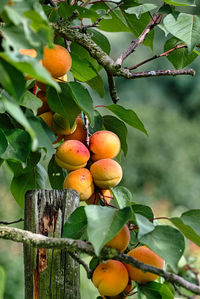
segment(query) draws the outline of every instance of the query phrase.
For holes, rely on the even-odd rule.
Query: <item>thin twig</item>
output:
[[[122,54],[117,58],[116,63],[118,65],[122,65],[123,61],[132,53],[134,52],[135,48],[141,44],[145,40],[147,36],[154,27],[160,23],[162,19],[162,15],[154,14],[151,20],[148,24],[144,30],[137,39],[133,40],[128,48],[122,52]]]
[[[107,73],[109,88],[109,92],[112,100],[114,104],[118,104],[117,103],[119,100],[119,96],[118,98],[115,82],[113,76],[108,71]]]
[[[89,126],[89,120],[86,114],[84,114],[84,125],[87,133],[86,140],[86,144],[89,149],[89,141],[90,137]]]
[[[25,220],[22,218],[19,219],[14,221],[9,222],[7,221],[0,221],[1,226],[2,224],[5,225],[9,225],[21,222],[22,222]]]
[[[0,238],[11,240],[33,246],[37,248],[60,249],[64,249],[68,252],[74,253],[75,251],[85,253],[92,256],[96,256],[92,245],[87,242],[80,240],[76,240],[65,238],[52,238],[46,237],[42,235],[33,233],[28,231],[11,227],[4,226],[0,226]],[[102,249],[100,254],[100,258],[104,259],[108,258],[118,260],[124,263],[127,263],[135,267],[140,269],[145,272],[150,272],[162,277],[166,280],[170,282],[175,283],[192,292],[195,294],[200,294],[200,287],[192,283],[177,275],[155,267],[143,263],[139,261],[132,257],[122,253],[120,253],[115,249],[106,247]]]
[[[124,2],[120,2],[116,4],[116,6],[111,8],[107,10],[106,15],[110,13],[121,6],[123,3]],[[100,21],[104,19],[104,16],[102,16],[98,18],[93,24],[93,26],[94,26],[98,25]]]
[[[92,276],[92,272],[90,268],[88,266],[80,257],[77,253],[73,252],[73,253],[71,252],[69,253],[71,257],[84,267],[85,271],[86,269],[88,279],[90,279]]]
[[[132,70],[137,68],[144,64],[145,64],[149,62],[158,58],[170,55],[172,52],[178,49],[184,48],[188,48],[187,47],[186,45],[177,45],[177,46],[161,54],[155,55],[154,56],[139,63],[134,66],[130,67],[129,66],[129,70]]]

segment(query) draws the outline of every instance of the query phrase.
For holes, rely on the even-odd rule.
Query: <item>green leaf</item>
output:
[[[89,128],[90,135],[91,134],[93,134],[98,131],[102,130],[103,126],[103,118],[100,113],[96,110],[94,110],[94,125],[92,128],[90,123]]]
[[[87,217],[88,223],[87,232],[88,238],[94,247],[96,255],[99,255],[100,251],[105,244],[109,241],[119,232],[126,222],[130,219],[132,215],[131,210],[129,207],[119,210],[108,207],[104,207],[92,205],[85,207],[85,212]]]
[[[138,17],[136,18],[140,18],[142,14],[143,14],[152,10],[153,10],[159,6],[154,4],[149,3],[145,3],[147,4],[143,4],[135,7],[130,7],[124,11],[129,14],[134,14]]]
[[[65,19],[68,17],[72,15],[72,14],[76,9],[79,13],[79,17],[82,18],[92,18],[92,17],[96,19],[99,17],[97,13],[94,11],[90,9],[87,9],[87,8],[75,5],[70,5],[70,7],[67,3],[61,2],[58,5],[58,12],[61,17]]]
[[[5,135],[2,129],[0,129],[0,155],[1,155],[5,152],[8,145],[8,143]]]
[[[58,165],[55,161],[55,157],[54,154],[49,162],[48,167],[48,173],[50,182],[53,189],[63,189],[63,183],[66,176],[66,174],[65,170],[58,166]]]
[[[115,10],[110,13],[109,14],[109,18],[106,18],[104,17],[100,23],[99,24],[99,29],[104,31],[113,32],[130,32],[130,30],[127,25],[126,21],[123,15],[120,10]],[[91,6],[91,10],[96,11],[104,11],[103,17],[104,16],[107,16],[106,11],[111,8],[108,4],[104,3],[98,3]],[[96,18],[92,18],[93,23],[95,20],[96,22]]]
[[[129,27],[131,32],[133,33],[136,38],[141,34],[148,24],[151,19],[151,18],[148,12],[141,15],[140,19],[138,19],[135,15],[131,14],[125,12],[127,9],[136,7],[140,4],[134,2],[131,0],[124,0],[122,5],[120,7],[123,13],[123,15]],[[153,29],[147,36],[144,42],[143,43],[144,45],[149,47],[152,49],[153,49],[154,31]]]
[[[34,112],[35,116],[37,113],[38,107],[39,109],[42,105],[42,101],[31,92],[27,90],[26,90],[22,97],[21,98],[19,102],[20,106],[22,106],[30,109]]]
[[[31,140],[29,135],[24,130],[20,129],[7,129],[9,130],[4,130],[8,144],[6,151],[0,157],[6,160],[7,159],[18,161],[20,161],[26,163],[27,158],[30,152],[31,146]]]
[[[97,75],[97,76],[93,78],[86,82],[90,87],[98,93],[101,98],[103,98],[105,95],[104,83],[101,77],[102,76]]]
[[[182,49],[178,49],[170,53],[171,54],[167,56],[167,58],[173,65],[176,69],[180,69],[192,63],[198,56],[197,54],[193,52],[189,53],[187,48],[180,48]],[[165,52],[175,47],[179,44],[180,44],[180,40],[179,40],[175,37],[173,37],[168,40],[167,41],[164,46],[164,50]]]
[[[121,145],[121,149],[123,150],[125,157],[127,154],[128,149],[127,140],[127,128],[123,121],[122,121],[117,118],[113,116],[108,115],[104,115],[103,118],[104,127],[108,130],[113,132],[119,137]]]
[[[0,78],[0,82],[7,92],[11,94],[16,100],[19,100],[22,95],[23,95],[25,88],[25,81],[24,77],[20,71],[19,71],[14,67],[10,64],[4,60],[1,60],[0,63],[0,71],[1,75]]]
[[[110,43],[107,37],[100,32],[94,29],[89,28],[88,31],[91,34],[91,38],[105,53],[109,54],[111,49]]]
[[[79,56],[72,52],[71,54],[72,62],[72,66],[70,70],[73,75],[76,79],[80,81],[85,82],[92,79],[97,76],[98,73],[97,72],[94,68],[90,61],[81,59]]]
[[[79,107],[88,117],[91,124],[92,127],[94,123],[94,115],[93,102],[91,97],[87,89],[81,84],[77,82],[68,82],[70,83],[66,83],[69,87],[73,98],[76,103]]]
[[[11,192],[16,201],[23,210],[24,208],[24,203],[25,195],[28,190],[39,189],[45,189],[45,185],[47,178],[47,174],[43,166],[37,163],[36,167],[29,172],[23,174],[19,176],[15,176],[12,180],[10,188],[11,188]]]
[[[191,52],[194,47],[198,44],[200,43],[200,30],[199,32],[200,24],[200,16],[187,14],[185,13],[180,13],[176,19],[172,14],[167,15],[164,20],[164,25],[167,30],[173,35],[177,38],[185,42],[188,47],[189,51]]]
[[[68,119],[71,127],[73,126],[75,120],[80,113],[81,111],[80,107],[76,104],[72,96],[71,91],[69,85],[64,83],[60,83],[61,91],[61,93],[58,93],[55,89],[51,88],[51,87],[47,89],[47,91],[46,95],[48,103],[50,107],[53,111],[58,113],[67,119]]]
[[[0,5],[0,14],[4,8],[4,7],[7,3],[9,0],[1,0]],[[1,296],[0,299],[2,299]]]
[[[169,219],[184,235],[186,237],[190,240],[197,244],[199,247],[200,245],[200,210],[191,210],[182,214],[180,218],[176,217],[175,217]]]
[[[1,265],[0,268],[0,299],[3,299],[4,297],[4,292],[6,281],[6,273],[3,267]]]
[[[30,123],[36,133],[36,135],[38,142],[38,148],[43,148],[46,152],[46,158],[48,158],[52,156],[53,155],[55,151],[51,142],[55,140],[55,136],[53,132],[52,131],[40,117],[37,117],[32,114],[28,114],[28,116],[27,116]]]
[[[174,296],[169,288],[164,284],[159,283],[155,282],[151,282],[143,285],[138,285],[139,291],[143,293],[146,297],[146,298],[157,299],[173,299],[174,297]]]
[[[169,0],[167,0],[163,2],[167,3],[171,5],[180,6],[195,6],[195,0],[177,0],[173,1]]]
[[[138,228],[138,239],[140,239],[147,234],[153,231],[155,227],[154,227],[153,223],[148,220],[147,219],[147,218],[139,214],[135,213],[135,217],[137,222]]]
[[[85,209],[82,205],[82,207],[79,207],[73,212],[65,223],[63,229],[62,238],[67,238],[80,239],[80,238],[86,230],[87,226],[87,218],[85,213]]]
[[[24,55],[19,54],[15,52],[11,52],[7,53],[0,53],[0,57],[1,57],[12,65],[17,69],[25,74],[26,74],[38,80],[39,81],[47,84],[54,87],[57,91],[61,91],[60,90],[58,83],[52,78],[50,74],[40,63],[36,58],[34,58]]]
[[[23,163],[23,164],[17,161],[17,162],[15,161],[7,160],[6,163],[8,167],[13,173],[15,177],[20,176],[23,174],[28,173],[33,170],[40,160],[41,156],[41,153],[39,152],[31,152],[28,157],[26,163],[27,164]]]
[[[125,108],[119,105],[113,104],[105,107],[116,115],[123,121],[129,125],[143,132],[147,135],[148,135],[146,129],[145,129],[143,124],[140,120],[137,115],[134,111],[129,109],[125,109]]]
[[[134,212],[143,216],[150,220],[151,219],[155,218],[154,217],[154,215],[152,209],[148,206],[143,205],[139,204],[134,204],[133,203],[132,208]]]
[[[126,188],[122,186],[118,186],[112,189],[112,193],[120,209],[122,209],[126,207],[131,207],[132,197],[132,195],[130,191]]]
[[[12,99],[8,94],[3,91],[2,90],[2,94],[0,94],[0,99],[5,109],[18,123],[22,125],[29,134],[31,137],[32,142],[31,146],[32,150],[36,150],[37,146],[37,140],[35,135],[35,131],[34,131],[26,117],[18,105],[11,101]]]
[[[184,252],[185,246],[184,238],[182,234],[176,229],[170,226],[164,225],[157,225],[154,230],[146,235],[139,239],[140,242],[146,245],[165,260],[172,268],[175,273],[177,270],[177,264]]]

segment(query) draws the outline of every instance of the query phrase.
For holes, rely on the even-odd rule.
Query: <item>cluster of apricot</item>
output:
[[[131,265],[123,263],[117,260],[111,259],[113,260],[106,260],[99,264],[95,269],[93,273],[92,279],[93,283],[98,290],[102,298],[119,299],[124,299],[131,295],[132,287],[132,280],[140,284],[145,284],[152,281],[156,280],[158,276],[149,272],[143,272],[142,270],[138,269]],[[146,246],[141,246],[133,249],[126,254],[134,258],[143,263],[159,268],[163,268],[164,262],[162,258],[156,254]],[[121,253],[127,248],[129,241],[130,235],[127,226],[124,226],[122,230],[109,242],[104,246],[117,248]],[[120,247],[121,243],[123,245]]]

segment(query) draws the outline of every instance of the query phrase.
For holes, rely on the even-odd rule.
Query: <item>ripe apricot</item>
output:
[[[59,45],[54,45],[54,48],[49,48],[46,46],[45,45],[44,52],[44,57],[42,61],[42,65],[51,73],[52,77],[57,78],[63,76],[69,71],[71,67],[72,61],[71,57],[68,51],[63,47]]]
[[[28,56],[35,58],[37,55],[37,53],[35,49],[26,49],[20,48],[22,49],[19,49],[20,54]]]
[[[70,125],[69,120],[65,118],[61,115],[57,113],[55,113],[53,117],[53,126],[55,130],[55,132],[63,135],[67,135],[73,133],[76,129],[76,120],[74,123],[72,127],[70,127]]]
[[[98,131],[93,134],[90,138],[89,142],[89,146],[91,153],[91,157],[92,161],[96,161],[101,159],[110,158],[112,158],[111,159],[116,157],[120,150],[120,141],[117,135],[114,133],[110,131],[102,130],[103,131]]]
[[[87,132],[84,126],[83,122],[81,118],[77,118],[76,120],[77,126],[75,131],[71,134],[65,136],[64,139],[67,140],[78,140],[85,144],[86,143],[87,133]]]
[[[73,171],[68,174],[65,179],[64,182],[63,188],[69,188],[74,189],[78,192],[81,201],[87,200],[92,194],[94,191],[94,186],[92,176],[89,170],[85,168],[81,168]]]
[[[105,244],[105,246],[113,248],[116,248],[118,251],[123,252],[127,247],[129,243],[130,239],[130,233],[127,225],[124,225],[122,229],[116,234],[114,238],[109,241],[109,242]]]
[[[159,256],[147,247],[145,246],[140,246],[128,252],[128,255],[148,265],[151,265],[162,269],[164,265],[164,260]],[[126,264],[126,266],[128,270],[130,278],[135,281],[142,284],[156,280],[159,276],[149,272],[143,272],[143,271],[132,266],[133,265]]]
[[[95,286],[98,290],[101,295],[104,296],[115,296],[121,293],[126,287],[129,279],[127,270],[123,263],[120,262],[116,260],[107,260],[107,261],[100,263],[96,268],[93,273],[92,280]]]
[[[67,140],[69,141],[64,141],[58,148],[55,155],[55,159],[57,163],[60,167],[64,168],[69,171],[74,170],[85,167],[90,157],[90,154],[87,148],[84,144],[79,141],[75,140]]]
[[[99,188],[104,189],[108,189],[109,187],[113,187],[117,185],[121,180],[122,176],[122,169],[119,163],[111,159],[102,159],[93,163],[90,168],[94,181],[94,182]]]

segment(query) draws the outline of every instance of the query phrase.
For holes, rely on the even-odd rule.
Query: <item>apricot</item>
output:
[[[87,133],[87,132],[84,126],[83,122],[81,118],[77,118],[76,121],[77,126],[75,131],[71,134],[65,136],[64,139],[67,140],[78,140],[85,144],[86,143]]]
[[[74,170],[85,167],[90,157],[90,154],[87,148],[84,144],[77,140],[67,140],[69,141],[64,141],[58,148],[55,155],[55,159],[57,163],[60,167],[65,168],[67,171]]]
[[[89,170],[85,168],[80,168],[82,169],[78,169],[71,172],[67,175],[64,181],[63,188],[69,188],[73,189],[77,191],[80,197],[80,200],[83,201],[87,200],[92,194],[94,191],[94,186],[92,176]]]
[[[103,296],[115,296],[121,293],[126,287],[129,279],[127,270],[123,263],[120,262],[116,260],[107,260],[107,261],[100,263],[96,268],[93,273],[92,280],[95,286],[98,290],[102,297]]]
[[[96,161],[101,159],[110,158],[112,158],[111,159],[116,157],[120,150],[120,141],[117,135],[114,133],[110,131],[102,130],[103,131],[98,131],[93,134],[90,138],[89,143],[89,148],[91,152],[91,157],[92,161]]]
[[[123,252],[127,247],[129,243],[130,239],[130,234],[129,229],[127,225],[124,225],[122,229],[116,234],[114,238],[109,241],[109,242],[104,245],[105,246],[113,248],[116,248],[118,251]]]
[[[53,129],[53,124],[52,126],[53,120],[53,113],[49,111],[50,112],[46,112],[38,116],[41,117],[48,126],[52,129]]]
[[[35,58],[37,55],[37,53],[35,49],[26,49],[20,48],[22,49],[19,49],[20,54],[28,56]]]
[[[98,192],[93,193],[91,197],[85,202],[89,205],[91,204],[96,205],[98,204],[100,199],[103,201],[103,200],[107,202],[108,203],[110,202],[113,197],[112,192],[108,189],[103,189]]]
[[[53,126],[55,130],[55,132],[63,135],[67,135],[73,133],[75,131],[76,127],[76,120],[74,123],[72,127],[70,127],[70,125],[69,120],[65,118],[61,115],[57,113],[55,113],[53,117]]]
[[[54,48],[49,48],[46,46],[45,45],[44,52],[44,57],[42,61],[42,65],[51,73],[52,77],[57,78],[63,76],[69,71],[71,67],[72,61],[71,57],[68,51],[63,47],[59,45],[54,45]]]
[[[121,180],[122,176],[122,169],[119,163],[114,160],[107,158],[109,159],[102,159],[95,162],[91,165],[90,170],[92,174],[94,181],[94,182],[99,188],[104,189],[108,189],[109,187],[113,187],[117,185]]]
[[[164,265],[164,260],[159,256],[147,247],[145,246],[140,246],[128,252],[128,255],[131,256],[139,261],[143,262],[145,264],[157,267],[162,269]],[[128,270],[130,278],[135,281],[142,284],[156,280],[159,276],[149,272],[143,272],[142,270],[138,269],[131,265],[127,264],[126,265],[126,266]]]

